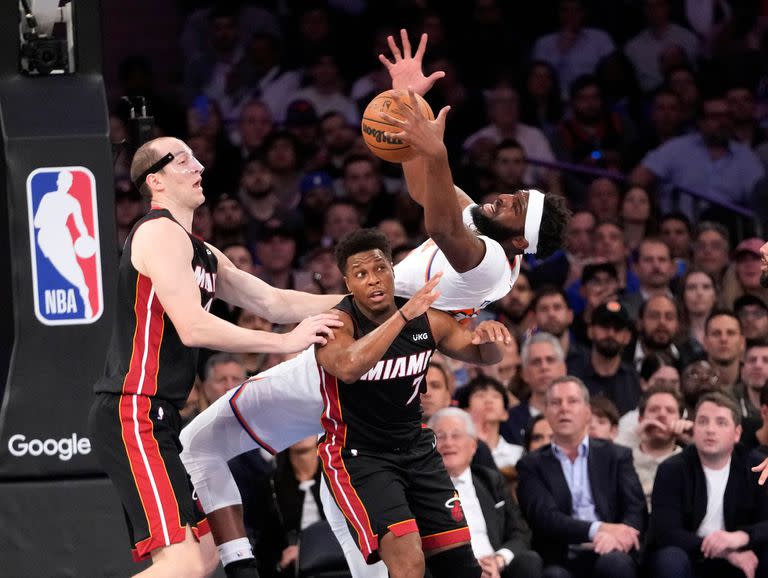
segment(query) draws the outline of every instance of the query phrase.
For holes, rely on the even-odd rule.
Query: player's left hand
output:
[[[400,34],[403,48],[401,52],[392,35],[388,36],[387,41],[392,53],[394,63],[381,53],[378,57],[389,73],[392,80],[392,88],[396,90],[404,90],[411,86],[418,95],[424,96],[437,80],[445,76],[444,71],[436,71],[428,77],[424,76],[422,69],[422,61],[428,38],[426,33],[422,33],[416,53],[412,56],[411,46],[406,29],[401,29]]]
[[[385,136],[399,139],[413,148],[417,153],[427,156],[435,156],[445,152],[446,148],[443,142],[443,137],[445,129],[446,116],[451,107],[447,106],[440,110],[435,120],[429,120],[423,113],[417,102],[413,88],[409,87],[407,93],[397,92],[392,96],[397,105],[402,119],[395,117],[384,112],[379,113],[380,117],[387,122],[398,127],[399,131],[385,131]]]
[[[511,335],[507,327],[501,323],[497,321],[488,320],[481,323],[476,327],[473,333],[472,344],[477,345],[488,343],[503,343],[507,345],[511,343],[512,339]]]

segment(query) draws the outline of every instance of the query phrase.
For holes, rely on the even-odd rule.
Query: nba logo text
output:
[[[103,297],[95,179],[91,171],[84,167],[47,167],[35,169],[27,178],[27,196],[35,313],[38,320],[45,325],[66,325],[94,323],[103,314]]]

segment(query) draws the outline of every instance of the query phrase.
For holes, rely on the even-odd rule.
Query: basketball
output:
[[[90,258],[96,253],[96,242],[94,238],[86,235],[87,236],[81,236],[74,242],[74,249],[77,256],[82,259]]]
[[[378,157],[389,162],[400,163],[412,159],[415,153],[411,150],[410,145],[406,144],[397,138],[387,137],[383,134],[388,131],[397,132],[401,129],[397,126],[385,121],[381,118],[380,113],[384,112],[396,118],[402,118],[397,102],[393,98],[394,90],[389,90],[379,94],[369,103],[364,112],[361,127],[363,138],[369,149]],[[434,115],[430,106],[419,94],[414,95],[424,116],[433,121]],[[403,97],[406,102],[410,101],[409,95],[405,92]]]

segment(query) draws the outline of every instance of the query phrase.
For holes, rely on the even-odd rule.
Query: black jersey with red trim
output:
[[[103,376],[94,387],[96,393],[137,394],[157,397],[166,400],[179,408],[183,406],[194,383],[197,364],[198,350],[184,345],[156,295],[151,279],[136,270],[131,261],[131,245],[135,231],[145,222],[160,218],[168,218],[177,223],[169,211],[164,209],[153,209],[136,223],[126,240],[118,271],[118,292],[116,316]],[[201,239],[187,233],[193,248],[193,256],[190,265],[200,289],[201,306],[208,311],[214,298],[216,282],[217,259]]]
[[[421,429],[422,412],[419,394],[426,391],[425,378],[429,361],[436,347],[427,315],[423,314],[409,322],[401,331],[380,360],[358,380],[347,384],[321,368],[321,388],[325,407],[322,422],[326,435],[333,437],[333,443],[350,448],[389,449],[405,449],[417,440]],[[354,338],[359,339],[379,326],[364,315],[351,296],[346,296],[335,308],[350,315],[354,325]],[[396,298],[398,307],[405,303],[406,299]]]

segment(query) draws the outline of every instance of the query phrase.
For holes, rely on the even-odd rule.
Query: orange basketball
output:
[[[399,132],[399,127],[383,120],[379,114],[383,111],[396,118],[402,118],[399,106],[393,97],[394,90],[389,90],[379,94],[369,103],[364,112],[361,127],[363,137],[367,146],[375,155],[384,160],[395,163],[401,163],[410,159],[415,155],[410,146],[397,138],[384,136],[384,132]],[[433,121],[434,115],[430,105],[417,93],[415,96],[423,115]],[[406,92],[403,97],[406,103],[410,102],[410,97]]]

